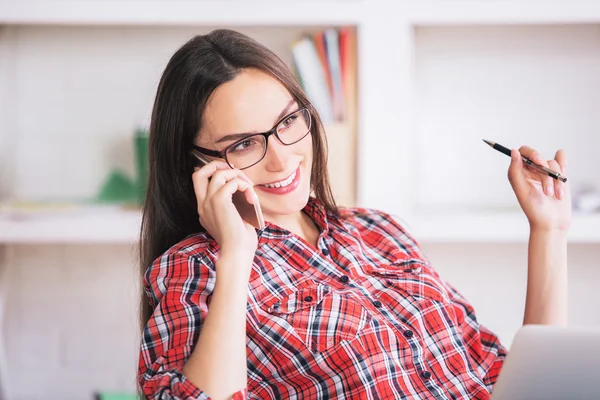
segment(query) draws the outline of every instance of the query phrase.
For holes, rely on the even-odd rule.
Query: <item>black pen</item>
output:
[[[535,169],[539,172],[547,175],[555,179],[559,180],[563,182],[567,182],[567,178],[562,176],[561,174],[543,166],[537,164],[533,162],[525,156],[521,155],[524,163],[527,164]],[[496,143],[482,139],[482,140],[494,149],[503,153],[510,157],[511,155],[511,150],[497,143]]]

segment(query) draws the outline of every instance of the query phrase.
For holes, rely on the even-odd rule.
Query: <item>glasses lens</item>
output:
[[[310,115],[307,109],[302,109],[286,117],[277,127],[277,134],[282,142],[285,144],[292,144],[300,140],[306,136],[310,129]]]
[[[258,162],[263,156],[266,148],[265,137],[261,135],[257,135],[246,138],[227,150],[226,155],[226,160],[236,168],[241,169],[248,167]]]
[[[241,169],[249,167],[259,162],[265,154],[267,144],[264,135],[251,136],[239,142],[227,150],[226,155],[227,161],[236,168]],[[309,110],[301,109],[288,116],[277,125],[277,134],[282,142],[287,145],[293,144],[299,141],[306,136],[310,131],[311,122]]]

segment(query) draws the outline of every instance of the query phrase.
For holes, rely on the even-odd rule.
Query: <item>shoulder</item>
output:
[[[146,270],[143,277],[145,291],[152,304],[157,304],[169,289],[191,285],[206,284],[206,281],[214,280],[215,262],[217,258],[216,242],[203,233],[197,233],[189,236],[172,246],[160,255]]]
[[[177,255],[189,257],[193,257],[208,260],[215,257],[218,250],[216,241],[205,232],[199,232],[188,236],[169,248],[168,250],[163,253],[162,257],[173,255]]]
[[[355,237],[360,238],[360,243],[370,249],[380,254],[385,254],[386,257],[401,259],[412,258],[427,260],[418,242],[409,231],[406,223],[402,222],[401,218],[381,210],[366,208],[356,207],[354,208],[340,208],[340,221],[346,230]]]
[[[356,207],[350,208],[340,207],[340,219],[343,224],[354,228],[362,232],[375,232],[388,235],[405,237],[406,240],[417,243],[415,239],[408,229],[408,224],[399,217],[383,211],[371,208]]]
[[[214,261],[216,260],[218,251],[216,242],[209,236],[205,233],[200,232],[188,236],[169,248],[154,261],[150,268],[160,267],[164,264],[168,264],[170,260],[187,260],[206,264],[214,269]]]

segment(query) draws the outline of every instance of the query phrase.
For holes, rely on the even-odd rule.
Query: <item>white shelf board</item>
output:
[[[140,211],[92,212],[27,218],[22,220],[14,220],[0,219],[0,243],[8,244],[29,243],[134,243],[138,241],[141,216]],[[419,242],[490,242],[494,243],[513,242],[522,242],[528,240],[529,230],[527,221],[523,213],[509,213],[454,214],[446,213],[436,213],[406,217],[404,223]],[[569,234],[569,243],[600,243],[600,214],[576,214],[573,218],[573,224]]]
[[[138,240],[141,221],[141,211],[107,210],[99,208],[95,210],[88,210],[82,213],[77,212],[50,214],[31,216],[19,219],[0,218],[0,243],[8,244],[51,243],[134,243]]]
[[[42,1],[20,0],[8,0],[0,3],[0,24],[63,25],[205,25],[214,26],[227,25],[260,26],[271,25],[350,25],[358,23],[362,17],[363,1],[310,0],[306,1],[290,0],[286,1],[268,0],[205,0],[201,1],[189,0],[166,1],[162,0],[151,1],[145,0],[110,0],[106,1],[90,0],[50,0]]]
[[[427,215],[423,214],[405,218],[408,228],[418,242],[443,242],[447,243],[460,242],[470,242],[474,243],[481,242],[506,243],[527,241],[529,237],[529,224],[524,214],[519,212],[483,213],[432,213]],[[600,243],[600,213],[594,214],[574,213],[572,225],[567,239],[571,243]]]
[[[509,0],[502,1],[444,0],[413,1],[408,8],[408,19],[413,25],[422,26],[449,25],[505,24],[560,24],[583,23],[600,23],[600,2],[585,0],[561,1],[552,0],[548,1],[530,0],[521,1]]]
[[[176,0],[172,1],[160,0],[47,0],[43,1],[21,0],[5,0],[0,3],[0,24],[65,25],[243,25],[247,26],[266,25],[328,25],[359,24],[368,13],[368,1],[364,0],[251,0]],[[392,18],[407,18],[410,23],[420,26],[435,25],[496,24],[541,24],[600,23],[600,3],[592,0],[549,1],[533,0],[476,1],[470,0],[411,0],[407,6],[399,5],[397,0],[388,0],[391,10],[398,5],[396,17],[390,12]]]

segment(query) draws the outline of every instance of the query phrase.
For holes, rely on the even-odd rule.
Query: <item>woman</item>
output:
[[[151,399],[285,399],[488,398],[507,352],[496,336],[478,323],[472,307],[453,287],[441,280],[414,240],[391,216],[377,210],[336,208],[326,172],[326,144],[322,123],[288,68],[272,52],[245,36],[230,30],[217,30],[189,41],[173,55],[160,81],[152,116],[150,139],[150,170],[141,241],[141,270],[145,289],[142,342],[138,377],[141,391]],[[570,196],[568,186],[526,169],[514,149],[508,178],[530,223],[529,277],[524,323],[564,324],[566,320],[566,233],[570,223]],[[257,195],[266,221],[266,228],[259,231],[243,221],[232,204],[232,193],[243,191],[251,203]],[[539,163],[565,173],[566,157],[562,150],[547,163],[529,146],[518,150]],[[195,149],[212,161],[198,168],[190,154]]]

